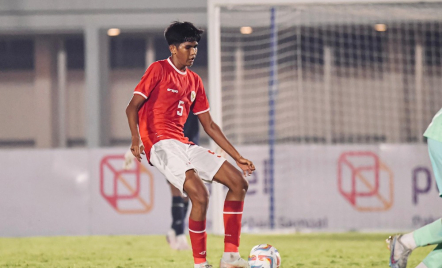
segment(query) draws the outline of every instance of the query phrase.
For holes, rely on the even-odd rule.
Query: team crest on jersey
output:
[[[197,92],[193,91],[191,93],[191,102],[195,102],[194,101],[196,97],[196,93]]]

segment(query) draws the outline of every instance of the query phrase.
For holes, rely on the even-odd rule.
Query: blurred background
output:
[[[33,148],[127,146],[130,142],[124,110],[131,97],[131,92],[138,82],[149,64],[157,60],[166,58],[170,55],[163,33],[166,26],[175,20],[190,20],[200,27],[206,28],[206,0],[181,2],[173,1],[131,1],[127,3],[116,1],[2,1],[0,5],[1,18],[0,55],[2,97],[1,104],[5,112],[1,116],[0,146],[7,148]],[[198,61],[194,67],[201,75],[203,80],[207,80],[207,41],[206,36],[202,39]]]
[[[161,174],[144,162],[126,174],[122,169],[123,155],[131,143],[124,109],[147,66],[170,55],[163,31],[173,20],[190,21],[206,31],[199,45],[198,57],[192,70],[201,75],[211,104],[221,108],[214,111],[227,136],[242,152],[256,163],[257,172],[251,179],[244,219],[245,231],[269,229],[346,231],[351,230],[405,230],[418,227],[438,218],[437,194],[423,134],[432,117],[442,106],[442,1],[325,1],[314,4],[297,1],[281,1],[281,5],[271,6],[271,1],[249,2],[192,0],[134,1],[107,1],[0,0],[0,216],[0,236],[96,234],[156,234],[168,230],[170,201],[167,185]],[[201,145],[210,146],[208,137],[201,131]]]

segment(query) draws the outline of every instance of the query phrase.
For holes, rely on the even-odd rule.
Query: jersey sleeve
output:
[[[138,94],[142,96],[146,99],[147,99],[152,91],[157,85],[161,79],[162,77],[162,67],[160,63],[158,62],[153,62],[147,69],[137,86],[135,87],[134,94]]]
[[[198,75],[197,79],[198,83],[197,84],[196,95],[192,111],[195,115],[201,114],[210,110],[210,108],[206,94],[201,78]]]

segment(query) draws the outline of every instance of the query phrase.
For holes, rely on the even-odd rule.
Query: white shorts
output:
[[[189,170],[194,169],[202,180],[208,182],[212,182],[213,178],[220,168],[226,159],[223,157],[205,148],[195,145],[186,144],[173,139],[166,139],[158,142],[153,145],[150,152],[150,162],[165,176],[167,180],[184,194],[183,186],[185,181],[185,172]]]

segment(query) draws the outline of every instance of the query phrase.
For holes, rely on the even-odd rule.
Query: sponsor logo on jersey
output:
[[[193,91],[191,93],[191,102],[195,102],[194,101],[196,97],[196,93],[197,92]]]
[[[178,93],[178,90],[168,88],[167,91],[170,92],[174,93]]]

